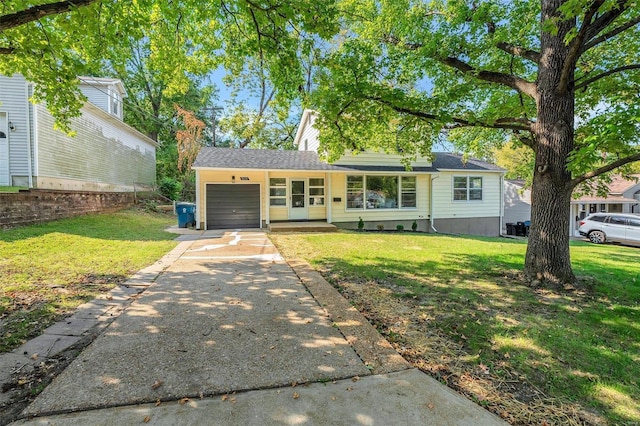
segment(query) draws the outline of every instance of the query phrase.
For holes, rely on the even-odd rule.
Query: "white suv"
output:
[[[591,215],[580,221],[579,234],[585,236],[593,243],[598,244],[608,242],[615,242],[633,245],[640,245],[640,215],[633,214],[611,213],[597,213]]]

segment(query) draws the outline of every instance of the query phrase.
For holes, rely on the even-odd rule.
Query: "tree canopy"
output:
[[[533,283],[574,283],[569,256],[569,204],[572,190],[582,182],[640,159],[639,123],[640,111],[640,7],[637,2],[622,0],[518,0],[507,2],[487,1],[343,0],[340,8],[350,11],[343,16],[344,27],[333,51],[328,54],[311,102],[319,112],[320,139],[332,159],[338,156],[346,146],[352,150],[381,149],[413,155],[430,153],[432,144],[444,136],[466,151],[488,150],[513,139],[531,148],[530,154],[535,163],[532,192],[532,224],[524,272]]]
[[[63,129],[67,129],[69,118],[78,114],[83,101],[77,89],[77,76],[89,73],[107,60],[116,68],[123,67],[134,45],[143,40],[149,45],[149,66],[166,85],[164,92],[170,95],[188,90],[190,77],[203,74],[223,64],[233,71],[241,69],[246,57],[257,57],[270,72],[270,79],[281,99],[296,96],[297,88],[304,83],[304,71],[297,58],[312,47],[314,36],[330,36],[336,30],[336,11],[332,1],[299,0],[294,2],[233,0],[211,3],[189,0],[177,2],[162,0],[117,1],[109,0],[79,0],[47,2],[23,0],[4,1],[0,10],[0,74],[20,73],[36,84],[34,96],[35,101],[45,101]]]

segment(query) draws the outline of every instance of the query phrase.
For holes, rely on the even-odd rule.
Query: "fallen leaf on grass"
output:
[[[297,386],[297,382],[295,381],[291,383],[291,387],[296,387]]]
[[[160,399],[158,399],[155,404],[156,407],[160,405],[161,405],[161,403]]]
[[[190,399],[186,397],[184,398],[183,398],[179,400],[179,404],[182,405],[186,404]]]
[[[33,360],[35,360],[40,356],[36,353],[35,353],[33,354],[32,354],[30,358]]]
[[[161,380],[156,380],[151,386],[152,389],[154,390],[160,387],[163,383]]]
[[[350,379],[354,382],[356,382],[360,380],[360,377],[359,376],[355,376]]]
[[[300,395],[298,394],[300,393],[294,392],[293,395],[293,399],[298,399]]]
[[[151,417],[149,416],[145,416],[143,420],[144,423],[148,423],[151,419]]]

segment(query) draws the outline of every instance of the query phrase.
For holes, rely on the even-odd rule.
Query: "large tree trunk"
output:
[[[575,100],[572,83],[567,83],[565,90],[561,81],[561,74],[569,53],[569,48],[563,41],[565,34],[576,24],[573,22],[560,23],[558,34],[554,36],[543,32],[541,39],[541,56],[538,78],[537,120],[535,126],[536,159],[532,193],[531,227],[525,262],[524,272],[527,278],[547,286],[559,286],[576,281],[570,262],[569,241],[571,186],[571,175],[567,168],[567,159],[574,146],[574,104]],[[561,0],[542,0],[542,20],[557,16],[557,8],[561,4]]]

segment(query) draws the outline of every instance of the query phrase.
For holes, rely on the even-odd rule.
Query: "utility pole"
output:
[[[210,111],[211,113],[212,129],[212,144],[215,148],[216,144],[216,121],[217,115],[215,114],[219,111],[222,111],[223,109],[222,107],[212,106],[214,107],[204,108],[204,111]]]

